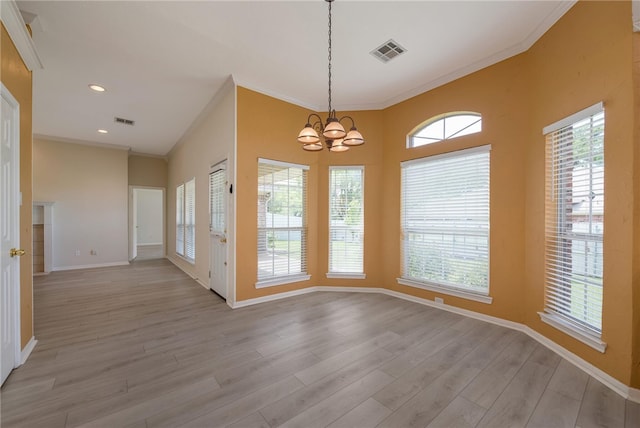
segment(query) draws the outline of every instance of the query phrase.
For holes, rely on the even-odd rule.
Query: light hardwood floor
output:
[[[274,427],[529,427],[640,427],[640,405],[625,400],[524,334],[458,315],[382,295],[321,292],[234,310],[165,260],[135,262],[131,266],[57,273],[35,278],[35,329],[39,344],[26,364],[13,372],[1,390],[2,427]]]

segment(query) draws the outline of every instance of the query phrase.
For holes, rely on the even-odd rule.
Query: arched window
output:
[[[424,122],[412,130],[407,139],[407,148],[417,147],[470,134],[481,132],[482,128],[482,118],[479,113],[471,112],[451,112],[436,116]]]

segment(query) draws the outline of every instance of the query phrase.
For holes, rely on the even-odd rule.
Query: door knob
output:
[[[227,239],[225,238],[221,238],[220,241],[220,243],[226,243],[227,241]]]
[[[25,250],[21,249],[12,248],[10,251],[10,256],[13,257],[18,256],[22,256],[25,254]]]

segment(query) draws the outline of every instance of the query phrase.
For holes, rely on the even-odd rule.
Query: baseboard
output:
[[[306,288],[280,293],[270,295],[257,298],[250,299],[238,301],[228,304],[233,309],[235,309],[278,300],[289,298],[295,296],[306,294],[313,292],[320,291],[317,289],[323,287],[309,287]]]
[[[314,286],[297,290],[251,299],[239,301],[230,306],[234,309],[320,291],[343,292],[378,293],[447,311],[494,324],[522,332],[567,360],[617,393],[624,398],[640,404],[640,390],[626,385],[560,345],[556,343],[524,324],[515,322],[468,310],[422,298],[383,288],[358,287]]]
[[[137,247],[156,246],[163,245],[162,241],[157,243],[151,243],[137,244]]]
[[[69,266],[53,267],[51,271],[62,271],[77,270],[84,269],[101,268],[106,267],[125,266],[130,265],[129,261],[123,261],[119,262],[113,262],[107,263],[91,264],[85,265]]]
[[[197,278],[193,278],[196,282],[206,289],[210,289],[210,286],[201,280],[202,279]]]
[[[167,260],[168,260],[175,266],[183,272],[200,285],[207,290],[210,289],[209,285],[205,283],[199,278],[195,276],[190,272],[187,271],[181,266],[172,258],[168,256],[166,256]]]
[[[21,352],[21,361],[20,363],[21,365],[25,363],[36,346],[38,342],[33,335],[27,344]]]

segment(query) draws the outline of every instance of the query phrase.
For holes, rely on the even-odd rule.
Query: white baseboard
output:
[[[210,289],[209,285],[208,285],[199,278],[194,275],[190,272],[187,271],[181,266],[172,258],[168,256],[164,257],[166,258],[179,269],[200,285],[206,289]]]
[[[82,269],[101,268],[106,267],[125,266],[130,264],[129,261],[123,261],[119,262],[114,262],[94,264],[82,265],[67,266],[53,267],[52,270],[55,271],[59,271],[78,270]]]
[[[25,363],[34,349],[37,344],[38,341],[36,340],[34,336],[33,335],[27,344],[21,352],[21,361],[20,363],[21,365]]]
[[[383,288],[361,287],[313,286],[307,288],[251,299],[244,300],[236,302],[230,306],[234,309],[320,291],[347,292],[374,293],[382,294],[455,313],[522,332],[567,360],[617,393],[624,398],[640,404],[640,390],[626,385],[583,359],[524,324],[511,321],[464,309],[449,305]]]
[[[159,242],[155,243],[143,243],[145,244],[138,243],[137,245],[138,247],[155,246],[163,245],[163,243],[162,242]]]
[[[199,278],[194,278],[195,281],[199,284],[206,289],[210,289],[210,286],[203,281]]]
[[[280,293],[257,298],[238,301],[229,304],[230,307],[234,309],[240,308],[273,301],[310,293],[313,292],[320,291],[317,289],[323,287],[309,287],[306,288]]]

